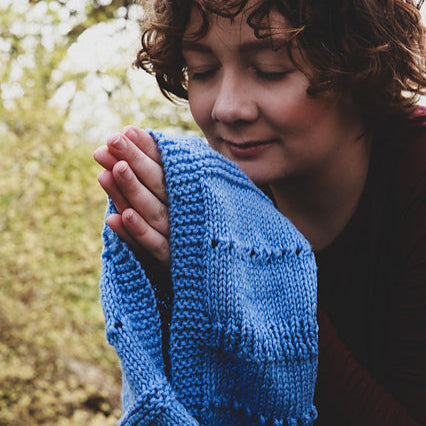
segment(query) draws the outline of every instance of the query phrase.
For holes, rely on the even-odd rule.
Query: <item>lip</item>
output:
[[[238,141],[238,142],[226,140],[227,139],[220,138],[221,141],[226,144],[229,151],[233,156],[238,157],[245,158],[252,157],[256,156],[267,149],[273,144],[274,140],[256,141]]]

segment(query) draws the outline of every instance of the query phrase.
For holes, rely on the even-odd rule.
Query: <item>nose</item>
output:
[[[249,82],[245,81],[244,77],[235,73],[224,73],[220,81],[211,113],[213,120],[222,122],[226,124],[232,124],[238,122],[250,122],[254,121],[258,118],[259,112],[258,107],[251,90]]]

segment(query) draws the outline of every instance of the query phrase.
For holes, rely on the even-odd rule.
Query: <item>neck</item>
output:
[[[329,246],[336,237],[341,233],[352,217],[359,203],[366,182],[370,157],[370,143],[366,140],[360,139],[354,143],[353,148],[341,158],[326,164],[315,172],[309,175],[286,179],[270,184],[270,188],[278,208],[285,216],[289,218],[310,243],[314,251],[319,251]]]

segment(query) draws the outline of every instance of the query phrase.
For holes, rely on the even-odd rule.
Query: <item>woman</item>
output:
[[[142,46],[136,64],[155,75],[164,95],[188,99],[192,114],[211,147],[237,164],[252,181],[272,198],[277,209],[291,221],[310,243],[318,265],[318,283],[319,363],[316,396],[319,424],[417,424],[426,422],[425,400],[426,352],[426,287],[425,158],[426,150],[425,111],[415,107],[416,96],[425,88],[424,34],[419,12],[413,1],[353,1],[331,2],[203,1],[155,2],[145,19]],[[107,219],[109,226],[136,250],[143,248],[166,266],[169,260],[167,201],[159,153],[151,136],[131,126],[110,138],[108,146],[98,150],[94,158],[107,169],[98,179],[119,211]]]

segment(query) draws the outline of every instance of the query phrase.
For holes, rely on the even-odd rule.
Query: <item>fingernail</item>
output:
[[[93,158],[97,161],[96,159],[97,155],[103,148],[104,147],[98,147],[94,152],[92,156],[93,156]]]
[[[130,180],[131,176],[131,173],[128,166],[124,163],[125,164],[120,165],[119,172],[124,179],[129,180]]]
[[[136,216],[133,211],[127,211],[126,214],[126,219],[132,224],[136,224],[137,220]]]
[[[112,143],[112,146],[117,150],[124,150],[126,147],[126,143],[120,134]]]
[[[137,138],[137,132],[131,127],[127,129],[126,129],[124,133],[130,140],[133,140]]]

